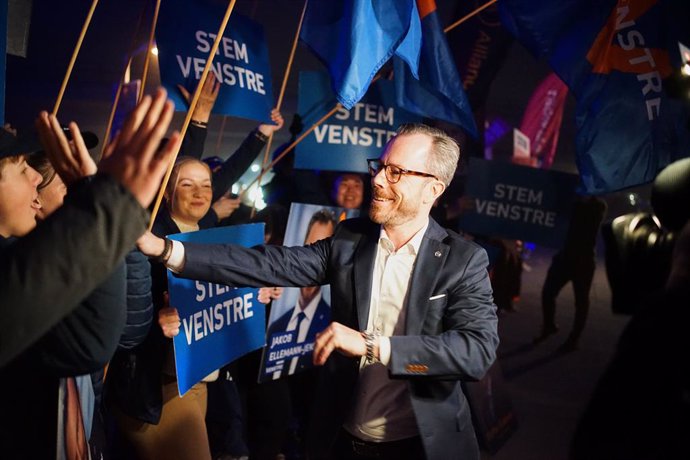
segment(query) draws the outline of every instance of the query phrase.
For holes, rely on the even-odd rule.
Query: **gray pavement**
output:
[[[518,423],[518,429],[495,455],[482,454],[482,459],[509,460],[558,460],[567,458],[567,449],[578,419],[597,381],[610,359],[621,332],[629,318],[613,314],[610,308],[610,291],[606,278],[603,260],[599,260],[590,297],[591,305],[587,325],[578,350],[568,354],[557,354],[556,349],[566,338],[572,324],[574,309],[572,289],[570,283],[562,290],[557,303],[557,321],[561,331],[536,347],[531,346],[531,340],[537,333],[541,324],[541,288],[553,251],[539,247],[526,262],[530,270],[523,271],[521,297],[517,311],[501,315],[499,319],[500,338],[499,359]]]

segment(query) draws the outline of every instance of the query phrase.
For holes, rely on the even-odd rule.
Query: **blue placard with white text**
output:
[[[226,28],[213,61],[211,70],[221,84],[219,94],[212,113],[236,116],[270,123],[270,112],[274,104],[270,71],[270,62],[262,26],[241,15],[233,13]],[[225,6],[222,2],[214,4],[204,1],[167,0],[161,4],[156,37],[161,79],[162,83],[175,103],[176,110],[181,111],[187,110],[187,104],[178,93],[177,84],[186,87],[192,94],[202,73],[225,11]]]
[[[472,207],[460,216],[460,229],[473,233],[528,241],[556,248],[560,247],[567,233],[578,176],[562,172],[546,170],[500,162],[470,158],[466,189],[466,196],[471,199]]]
[[[371,85],[365,96],[348,111],[342,107],[304,139],[296,149],[295,168],[359,172],[367,173],[367,158],[379,158],[386,142],[401,124],[421,121],[422,118],[398,107],[395,101],[395,89],[392,81],[380,80]],[[334,107],[337,102],[332,91],[328,74],[321,72],[301,72],[299,78],[299,93],[298,112],[302,117],[305,127],[310,126]]]
[[[177,308],[181,322],[180,333],[174,338],[175,360],[179,392],[181,396],[196,383],[215,370],[249,352],[262,347],[265,342],[265,306],[257,301],[258,288],[235,288],[213,283],[178,278],[168,271],[168,283],[171,306]],[[170,235],[170,239],[208,244],[231,243],[249,247],[263,243],[264,223],[224,227],[200,231]]]

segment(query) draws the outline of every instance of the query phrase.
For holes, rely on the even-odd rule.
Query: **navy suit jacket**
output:
[[[484,250],[454,233],[446,230],[430,219],[413,270],[408,290],[405,335],[391,337],[390,377],[408,380],[411,401],[427,459],[480,458],[469,408],[461,387],[461,381],[479,380],[493,362],[498,344],[497,321],[487,269],[488,259]],[[331,285],[332,320],[361,331],[366,329],[371,291],[372,278],[380,227],[366,218],[345,220],[338,226],[333,236],[305,247],[260,246],[250,249],[229,245],[221,247],[185,243],[186,263],[181,275],[185,277],[241,286],[292,286]],[[334,352],[322,369],[314,407],[313,422],[307,441],[310,458],[326,458],[351,407],[359,371],[359,361]]]
[[[317,333],[320,332],[330,324],[330,306],[322,297],[318,303],[308,329],[304,342],[314,342]],[[297,306],[290,309],[275,321],[269,325],[267,332],[267,340],[269,340],[273,334],[286,331],[294,310]],[[310,352],[305,354],[299,358],[296,366],[295,373],[313,367],[312,360],[314,354]],[[289,370],[291,359],[286,359],[281,377],[285,376]]]

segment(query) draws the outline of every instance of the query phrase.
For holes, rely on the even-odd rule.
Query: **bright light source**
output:
[[[232,185],[231,189],[231,193],[236,194],[238,194],[239,190],[239,187],[237,183],[236,183]]]
[[[154,46],[151,50],[151,52],[154,56],[158,56],[158,48]]]
[[[252,164],[250,169],[251,169],[252,172],[258,172],[260,170],[260,166],[257,164]]]
[[[263,191],[261,187],[258,187],[256,184],[249,190],[248,195],[251,201],[255,203],[256,210],[261,210],[265,208],[266,204],[264,200]]]

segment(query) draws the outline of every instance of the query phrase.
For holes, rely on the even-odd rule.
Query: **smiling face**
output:
[[[402,175],[397,183],[392,184],[386,178],[385,172],[383,169],[372,178],[372,198],[369,216],[375,222],[383,225],[387,230],[407,224],[423,226],[435,199],[444,189],[443,185],[436,179],[411,175]],[[404,169],[421,172],[429,172],[427,160],[432,143],[432,139],[424,134],[411,134],[409,135],[399,135],[389,142],[380,159],[383,164],[392,164]]]
[[[41,206],[37,200],[37,187],[41,180],[41,175],[26,163],[26,159],[22,156],[18,161],[4,161],[0,169],[0,234],[4,237],[21,237],[30,232],[36,225],[36,215]]]
[[[172,217],[181,221],[189,225],[196,225],[209,210],[211,204],[212,192],[211,174],[208,166],[201,162],[195,160],[186,162],[180,165],[175,188],[171,198],[167,192],[166,197],[169,204]]]
[[[364,192],[364,185],[361,177],[356,174],[342,174],[335,183],[335,200],[338,206],[348,209],[358,209],[362,204]]]

